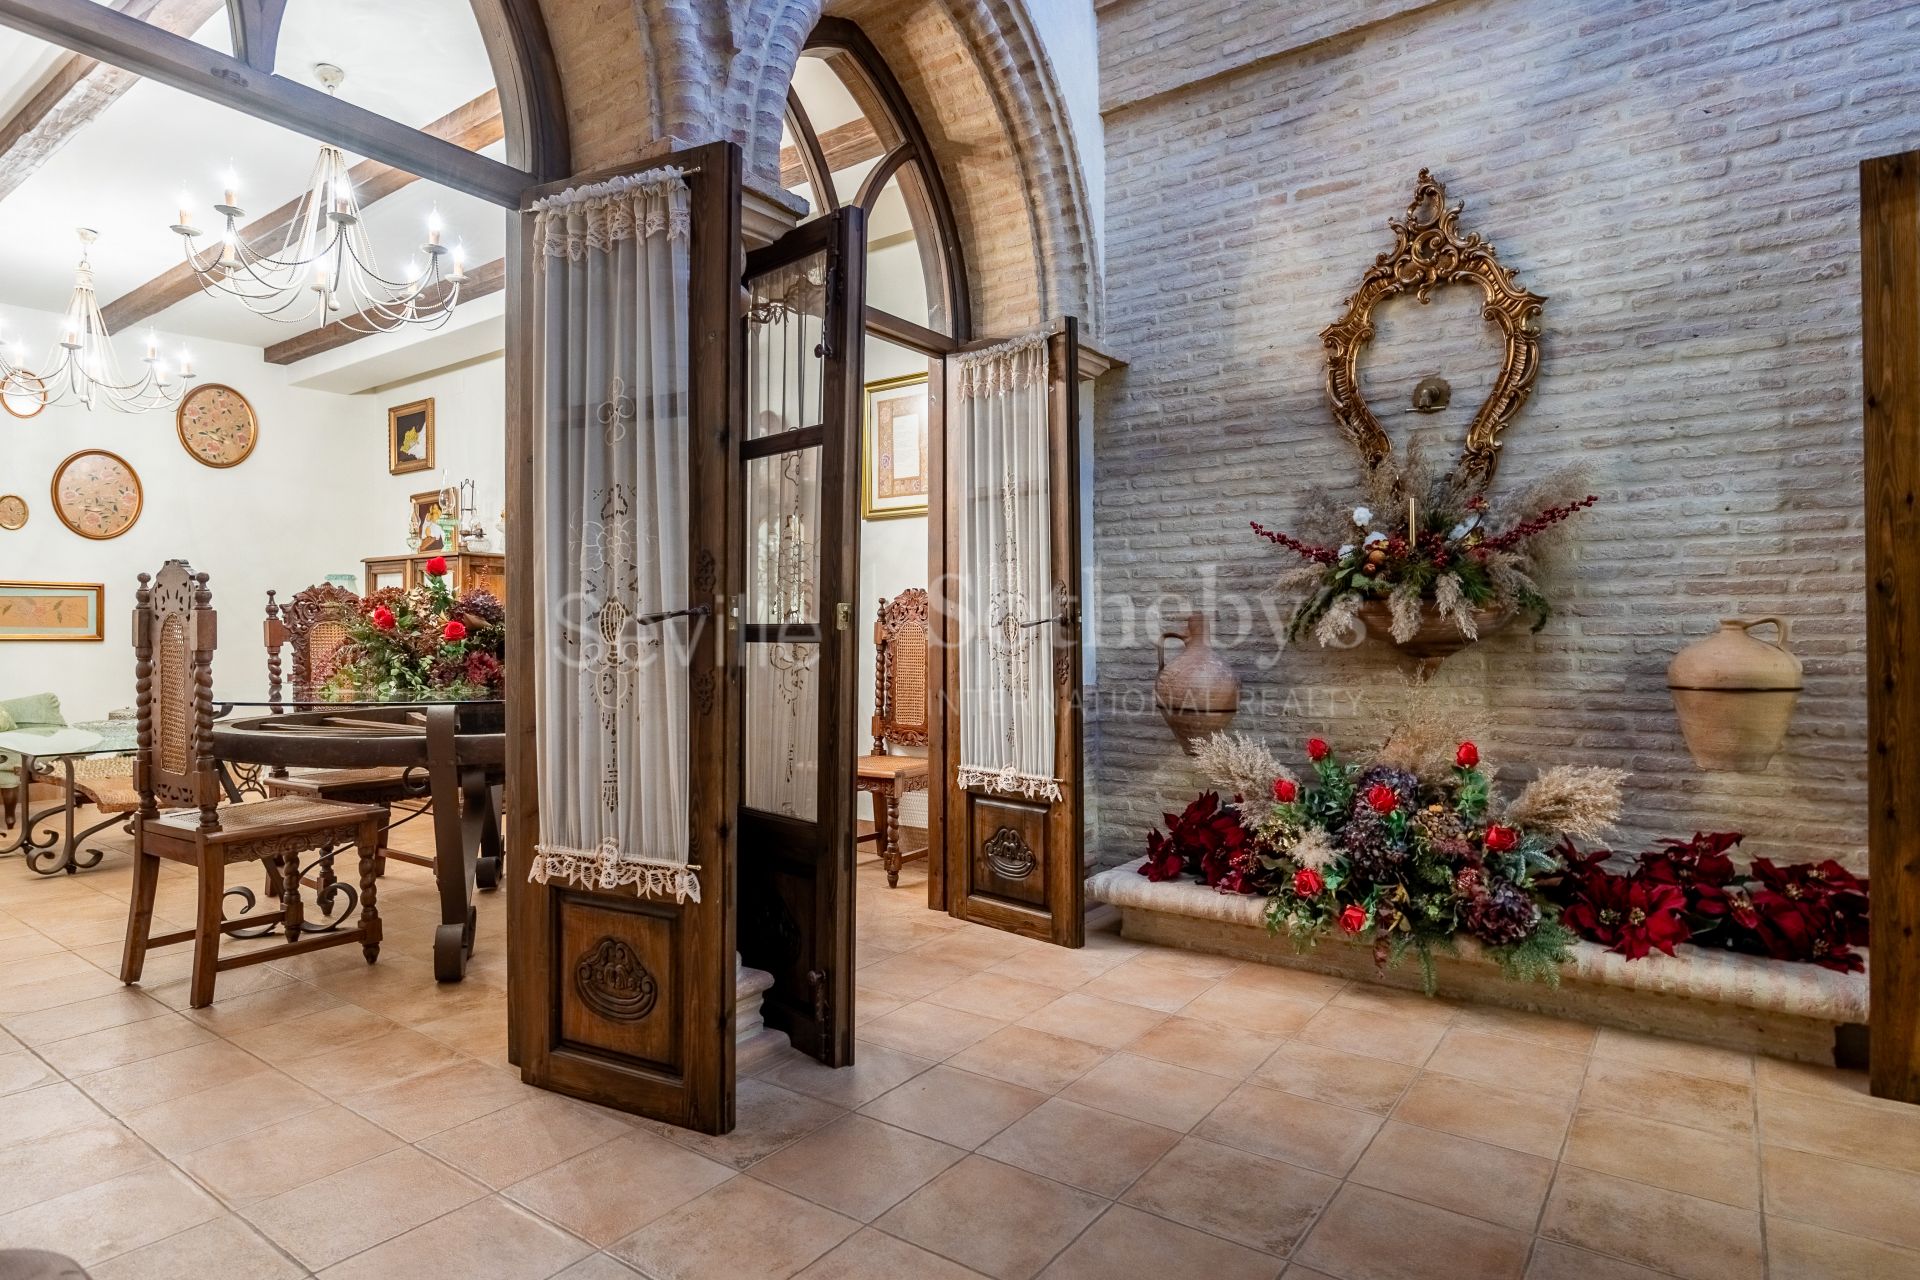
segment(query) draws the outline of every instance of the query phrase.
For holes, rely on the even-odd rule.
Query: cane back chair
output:
[[[134,822],[135,872],[121,976],[128,985],[140,981],[148,948],[193,941],[190,1006],[198,1009],[212,1003],[217,972],[325,947],[359,943],[369,964],[376,961],[382,934],[374,878],[382,810],[374,806],[289,796],[221,807],[222,790],[213,752],[212,660],[218,637],[207,575],[193,573],[185,561],[171,560],[156,575],[140,574],[133,621],[138,719],[135,783],[141,800]],[[199,877],[195,928],[157,936],[150,934],[161,860],[192,865]],[[223,919],[227,866],[251,860],[280,866],[280,909],[231,920]],[[313,853],[330,865],[335,848],[357,848],[359,889],[337,882],[315,898],[325,920],[308,925],[301,893],[301,854]],[[286,943],[222,958],[218,950],[222,936],[276,929],[285,930]],[[351,929],[339,927],[358,906],[359,924]],[[252,890],[235,889],[249,907]]]
[[[909,588],[891,601],[881,598],[874,633],[876,652],[872,753],[857,760],[856,791],[871,796],[875,830],[856,837],[856,843],[878,842],[890,887],[896,887],[903,863],[927,856],[926,848],[903,853],[898,843],[899,811],[903,796],[929,788],[929,762],[925,756],[890,754],[888,748],[899,745],[928,745],[929,709],[928,596],[925,589]]]

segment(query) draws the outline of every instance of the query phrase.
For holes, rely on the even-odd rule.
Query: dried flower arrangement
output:
[[[1232,801],[1207,792],[1179,815],[1168,814],[1168,833],[1152,832],[1142,873],[1157,881],[1190,874],[1224,892],[1267,895],[1269,927],[1306,946],[1330,931],[1372,940],[1379,963],[1394,964],[1411,951],[1419,956],[1427,990],[1433,988],[1433,955],[1464,933],[1483,943],[1510,978],[1554,980],[1574,938],[1543,889],[1565,869],[1558,846],[1571,839],[1593,840],[1609,828],[1620,812],[1622,772],[1562,765],[1545,772],[1510,802],[1501,797],[1471,740],[1438,751],[1430,723],[1402,725],[1366,763],[1346,763],[1320,738],[1305,744],[1313,779],[1305,783],[1255,739],[1217,734],[1199,746],[1196,762]]]
[[[1362,610],[1372,602],[1383,602],[1390,613],[1392,637],[1400,644],[1412,640],[1428,612],[1449,620],[1466,641],[1477,639],[1482,627],[1514,615],[1531,616],[1535,631],[1545,624],[1551,608],[1536,579],[1571,518],[1599,500],[1586,490],[1585,470],[1576,466],[1557,470],[1522,493],[1509,509],[1523,514],[1507,523],[1495,518],[1484,474],[1456,469],[1438,473],[1426,462],[1417,438],[1402,463],[1390,455],[1368,468],[1360,501],[1340,497],[1313,511],[1298,537],[1251,522],[1256,534],[1300,557],[1304,563],[1282,575],[1277,587],[1297,599],[1286,636],[1292,642],[1310,634],[1322,645],[1344,644],[1359,625]]]
[[[410,698],[458,699],[502,696],[504,685],[504,608],[496,597],[480,588],[456,597],[449,586],[447,561],[438,555],[426,561],[424,582],[410,589],[388,588],[369,593],[362,601],[360,614],[347,623],[348,638],[336,652],[323,694],[331,700],[401,701]]]

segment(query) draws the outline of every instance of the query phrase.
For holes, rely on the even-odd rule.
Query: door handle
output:
[[[674,619],[684,617],[704,617],[710,615],[712,611],[711,605],[694,605],[678,610],[661,612],[639,616],[634,619],[634,625],[642,627],[652,626]]]

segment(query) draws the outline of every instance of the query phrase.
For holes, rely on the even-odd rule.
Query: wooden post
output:
[[[1861,164],[1865,495],[1866,508],[1869,777],[1868,853],[1871,882],[1871,979],[1870,1008],[1871,1087],[1873,1095],[1920,1104],[1920,510],[1915,507],[1920,488],[1920,155],[1920,151],[1866,160]]]

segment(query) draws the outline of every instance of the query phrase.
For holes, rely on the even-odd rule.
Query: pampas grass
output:
[[[1503,817],[1507,825],[1569,836],[1577,840],[1598,841],[1617,821],[1623,806],[1622,787],[1627,775],[1624,771],[1597,767],[1560,765],[1551,768],[1534,780],[1506,807]]]

